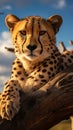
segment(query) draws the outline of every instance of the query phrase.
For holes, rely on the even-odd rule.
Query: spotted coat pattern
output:
[[[3,119],[11,120],[18,111],[19,111],[20,107],[20,97],[19,93],[20,91],[27,92],[34,91],[41,87],[51,80],[57,73],[71,65],[73,61],[73,51],[67,51],[61,54],[58,49],[56,45],[56,38],[55,36],[59,29],[62,23],[62,19],[61,16],[57,15],[52,16],[47,19],[47,20],[38,16],[33,16],[27,17],[23,19],[19,19],[19,18],[11,14],[7,15],[7,16],[5,20],[8,27],[12,35],[12,39],[15,51],[15,54],[17,58],[14,61],[12,65],[11,77],[6,83],[4,87],[4,89],[1,95],[0,96],[0,114]]]

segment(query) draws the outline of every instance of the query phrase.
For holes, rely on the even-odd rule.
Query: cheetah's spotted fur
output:
[[[20,106],[20,98],[19,91],[25,91],[29,92],[30,91],[34,91],[40,87],[44,85],[60,71],[62,70],[60,69],[64,69],[70,65],[73,61],[73,51],[68,51],[62,54],[59,51],[55,44],[56,43],[56,39],[55,36],[59,29],[62,23],[62,19],[61,16],[57,15],[52,16],[47,20],[38,16],[31,16],[23,19],[19,19],[19,18],[13,15],[9,14],[6,18],[6,24],[10,30],[10,31],[12,35],[12,40],[14,45],[15,51],[15,53],[17,57],[13,63],[12,68],[12,74],[10,79],[5,85],[4,90],[0,97],[0,115],[4,118],[10,121],[19,110]]]

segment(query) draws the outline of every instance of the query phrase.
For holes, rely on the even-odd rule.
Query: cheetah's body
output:
[[[62,22],[62,18],[60,16],[56,15],[51,17],[47,20],[40,17],[34,16],[28,17],[24,19],[20,19],[13,15],[8,15],[6,18],[6,23],[10,30],[12,34],[12,38],[15,49],[15,53],[17,57],[13,63],[12,68],[12,74],[10,79],[5,85],[5,87],[3,92],[1,95],[0,100],[1,98],[0,105],[0,113],[3,119],[4,118],[5,118],[9,120],[13,118],[15,114],[16,113],[17,113],[20,107],[20,99],[19,92],[20,90],[25,91],[34,91],[40,87],[44,85],[60,71],[62,70],[60,69],[64,69],[73,63],[73,53],[72,51],[68,51],[62,54],[59,51],[55,44],[55,34],[57,33]]]

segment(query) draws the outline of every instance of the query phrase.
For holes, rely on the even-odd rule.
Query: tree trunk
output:
[[[0,130],[47,130],[49,129],[61,121],[65,119],[68,119],[72,114],[73,116],[73,63],[69,68],[64,71],[60,73],[53,79],[45,85],[39,89],[35,91],[33,91],[29,93],[24,93],[20,92],[21,100],[21,106],[20,110],[16,116],[14,117],[12,121],[9,121],[0,119]]]

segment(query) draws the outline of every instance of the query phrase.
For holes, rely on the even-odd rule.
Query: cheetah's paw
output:
[[[17,101],[16,102],[17,99],[13,100],[7,100],[3,101],[5,100],[0,101],[0,114],[3,119],[11,120],[14,116],[19,110],[20,106],[19,104],[19,100]]]

